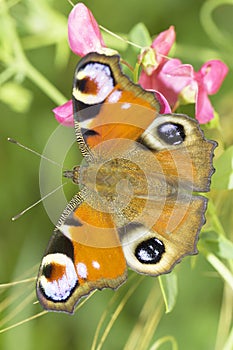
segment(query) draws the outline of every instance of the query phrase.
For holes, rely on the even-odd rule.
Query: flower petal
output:
[[[203,124],[208,122],[212,119],[214,118],[214,110],[210,101],[208,97],[208,95],[204,86],[205,85],[199,85],[199,86],[196,99],[195,113],[196,119],[200,122],[198,123]]]
[[[157,91],[152,90],[150,91],[154,91],[155,96],[158,100],[160,104],[160,109],[159,113],[162,114],[169,114],[171,113],[171,109],[169,104],[165,97],[159,92]]]
[[[159,64],[165,58],[159,55],[167,56],[172,46],[175,41],[176,35],[174,28],[174,26],[170,26],[169,29],[164,31],[159,34],[153,42],[151,46],[153,48],[154,48],[157,54],[157,60]]]
[[[208,94],[215,94],[219,89],[225,77],[228,72],[228,68],[224,63],[219,60],[210,60],[203,65],[200,70],[197,74],[197,80],[201,80],[205,87]]]
[[[144,71],[141,72],[139,80],[140,85],[145,89],[152,89],[158,91],[163,94],[171,106],[172,106],[177,102],[179,94],[184,88],[189,85],[193,82],[193,78],[194,72],[192,66],[187,64],[182,64],[179,59],[171,59],[163,64],[160,68],[153,72],[151,76],[146,75]]]
[[[68,22],[68,34],[69,44],[72,51],[76,54],[82,57],[88,53],[91,52],[101,51],[101,48],[106,47],[102,37],[97,23],[94,17],[89,9],[82,3],[78,3],[72,10],[69,15]]]
[[[182,62],[178,59],[170,59],[172,60],[168,60],[163,66],[162,70],[163,74],[167,76],[169,78],[173,78],[178,79],[176,78],[188,79],[189,82],[192,78],[193,80],[193,71],[194,73],[193,67],[189,64],[182,64]]]
[[[53,111],[55,115],[55,117],[59,123],[65,126],[70,126],[68,127],[74,126],[73,115],[72,100],[69,100],[69,101],[62,105],[53,109]]]
[[[139,77],[138,83],[146,90],[157,90],[155,86],[156,82],[156,79],[154,79],[154,75],[156,77],[157,75],[155,71],[154,72],[152,75],[148,75],[144,70],[142,70]]]
[[[174,105],[178,98],[178,93],[177,93],[171,88],[166,85],[163,80],[161,76],[161,73],[160,68],[159,70],[155,70],[149,77],[144,71],[141,72],[139,80],[139,83],[144,89],[149,90],[153,90],[157,91],[165,97],[171,107],[172,106]]]

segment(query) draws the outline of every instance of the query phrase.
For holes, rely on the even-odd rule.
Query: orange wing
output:
[[[77,66],[74,77],[73,94],[73,101],[75,125],[77,133],[77,138],[85,156],[86,156],[85,145],[92,149],[97,145],[101,143],[104,149],[104,141],[123,138],[133,140],[137,140],[143,132],[151,123],[157,115],[160,108],[159,103],[156,99],[154,93],[143,90],[140,86],[135,84],[127,77],[122,72],[119,63],[119,56],[107,56],[94,53],[90,53],[81,60]]]
[[[124,211],[125,218],[128,218],[128,224],[118,229],[121,240],[123,249],[127,263],[131,268],[139,273],[143,273],[154,276],[170,272],[174,266],[185,256],[198,253],[196,246],[200,230],[205,221],[204,213],[206,209],[207,199],[200,196],[183,196],[183,198],[176,199],[172,197],[165,199],[164,204],[160,201],[146,200],[135,198]],[[129,219],[130,215],[127,211],[134,212],[134,216]],[[140,212],[137,211],[140,207]]]
[[[45,254],[42,261],[37,282],[37,292],[38,298],[45,309],[69,312],[73,312],[75,306],[80,298],[88,294],[93,290],[98,289],[102,289],[107,287],[115,289],[125,281],[127,277],[126,263],[120,242],[116,231],[113,227],[112,219],[109,214],[105,214],[95,209],[83,202],[80,195],[76,195],[69,204],[63,215],[67,219],[60,219],[60,226],[56,229]],[[70,210],[73,205],[74,209]]]

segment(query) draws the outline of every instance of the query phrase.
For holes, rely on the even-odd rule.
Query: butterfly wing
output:
[[[173,268],[184,256],[196,254],[197,250],[196,246],[199,232],[205,221],[204,213],[206,209],[206,198],[199,196],[194,196],[175,200],[171,198],[165,200],[163,206],[159,201],[145,200],[143,204],[141,199],[134,199],[135,211],[138,208],[146,208],[143,214],[136,215],[132,221],[118,229],[121,239],[123,249],[127,263],[133,270],[154,276],[170,272]],[[128,208],[124,209],[125,214],[128,218],[127,212]],[[130,203],[130,212],[132,209],[132,203]]]
[[[89,173],[81,170],[81,178],[75,178],[75,182],[79,180],[82,190],[68,205],[60,219],[41,264],[37,284],[37,295],[45,309],[71,312],[80,298],[95,289],[101,289],[105,287],[116,288],[124,282],[127,276],[126,263],[138,272],[154,275],[168,272],[184,255],[196,253],[196,245],[198,234],[205,220],[206,199],[194,193],[198,191],[204,192],[209,190],[210,180],[213,171],[212,162],[214,143],[205,139],[197,123],[186,116],[172,115],[159,115],[160,106],[153,93],[146,91],[134,84],[121,72],[118,56],[108,56],[91,53],[83,58],[78,64],[75,74],[73,88],[73,98],[75,129],[80,148],[88,163]]]
[[[124,142],[122,147],[122,139],[140,142],[155,153],[164,169],[162,171],[171,176],[179,177],[180,180],[189,181],[192,186],[196,186],[194,191],[208,191],[212,171],[212,156],[215,143],[205,139],[202,132],[197,123],[187,116],[174,114],[166,115],[159,115],[160,105],[153,92],[146,91],[123,74],[119,62],[119,55],[107,56],[95,53],[89,53],[77,65],[74,77],[73,90],[73,101],[75,125],[78,142],[83,154],[87,159],[93,161],[93,152],[104,158],[112,157],[111,143],[106,141],[114,140],[112,145],[123,153],[130,145]]]
[[[185,115],[177,114],[159,115],[141,136],[140,141],[147,148],[152,151],[160,166],[162,173],[166,176],[171,177],[183,186],[190,188],[193,191],[205,192],[209,191],[211,177],[214,171],[213,164],[213,152],[218,143],[206,139],[197,121]]]
[[[197,121],[183,115],[161,115],[156,118],[152,124],[142,135],[140,140],[142,147],[135,146],[134,160],[137,164],[141,164],[141,169],[145,175],[145,179],[140,178],[141,193],[136,185],[132,192],[132,198],[120,214],[126,219],[123,226],[118,228],[124,252],[128,265],[137,272],[155,275],[169,272],[177,262],[187,255],[197,254],[196,246],[199,232],[205,221],[205,213],[207,205],[207,198],[197,194],[197,191],[205,192],[209,190],[211,176],[214,171],[212,163],[213,153],[216,143],[205,139]]]
[[[119,66],[119,57],[90,54],[78,63],[75,75],[73,93],[74,116],[77,134],[82,141],[84,157],[91,153],[102,162],[111,159],[120,157],[130,159],[131,164],[136,164],[144,171],[145,179],[132,170],[133,165],[126,165],[133,188],[132,198],[127,203],[124,208],[115,213],[115,220],[128,264],[138,272],[155,275],[167,272],[184,256],[197,253],[196,245],[200,229],[205,221],[204,215],[207,204],[207,199],[194,193],[209,191],[211,176],[214,170],[212,164],[213,153],[216,143],[205,139],[202,131],[196,121],[184,115],[159,115],[159,104],[153,93],[144,90],[139,86],[132,83],[127,77],[123,75]],[[126,196],[122,187],[122,197]],[[140,260],[139,255],[146,256]],[[132,180],[138,177],[138,181]]]
[[[38,299],[45,309],[72,313],[76,305],[80,298],[88,294],[95,289],[100,289],[108,287],[115,289],[125,281],[127,277],[126,263],[116,230],[113,225],[111,215],[99,211],[88,205],[84,200],[81,194],[79,194],[74,197],[65,210],[56,228],[45,253],[41,264],[37,281],[37,291]]]
[[[130,81],[129,78],[122,74],[121,68],[119,62],[120,58],[116,55],[112,56],[107,56],[94,53],[90,53],[81,60],[78,64],[75,73],[73,87],[73,100],[75,127],[77,136],[82,153],[87,159],[91,159],[90,150],[94,151],[95,146],[101,144],[102,154],[106,155],[109,147],[104,147],[106,140],[119,140],[119,146],[122,138],[126,139],[135,140],[139,138],[143,132],[150,124],[158,113],[160,107],[152,92],[146,91],[139,86]]]

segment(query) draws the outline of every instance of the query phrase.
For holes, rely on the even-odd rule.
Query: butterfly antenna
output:
[[[50,162],[51,163],[56,165],[60,167],[61,169],[62,167],[62,165],[58,163],[57,162],[52,160],[32,149],[31,149],[28,147],[20,143],[12,138],[8,137],[7,140],[10,142],[15,144],[24,149],[29,151],[34,154]]]
[[[68,2],[68,4],[69,2],[71,6],[74,7],[75,6],[73,2],[71,0],[67,0]]]
[[[15,221],[16,220],[23,215],[28,211],[34,207],[48,197],[57,191],[61,188],[66,184],[69,182],[66,182],[62,184],[50,192],[28,207],[18,214],[13,217],[12,216],[12,221]]]

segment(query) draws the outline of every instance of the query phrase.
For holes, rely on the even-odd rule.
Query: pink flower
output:
[[[180,60],[176,59],[171,59],[166,62],[157,69],[153,74],[149,76],[143,71],[142,71],[139,79],[139,83],[143,88],[156,90],[163,94],[168,101],[170,106],[174,106],[177,101],[179,92],[192,81],[193,77],[193,67],[190,65],[182,65]]]
[[[196,103],[195,110],[195,116],[200,123],[205,123],[211,120],[214,116],[214,110],[208,97],[208,95],[212,95],[218,91],[228,71],[227,67],[223,62],[216,60],[209,61],[204,64],[198,72],[195,72],[192,66],[188,64],[182,64],[180,60],[176,59],[172,59],[166,62],[149,77],[144,71],[142,71],[139,82],[143,88],[157,90],[163,94],[171,106],[174,106],[178,101],[182,104],[187,103]]]
[[[144,67],[139,78],[139,82],[144,89],[153,90],[160,103],[160,113],[171,113],[171,107],[181,104],[188,103],[196,103],[196,117],[200,123],[205,123],[211,120],[214,116],[214,110],[208,97],[218,91],[228,71],[227,65],[218,60],[214,60],[206,62],[197,73],[190,64],[184,64],[178,59],[168,59],[167,56],[175,40],[175,34],[174,27],[171,25],[169,29],[159,34],[150,47],[144,50],[140,57],[140,61]],[[112,54],[113,50],[106,48],[97,23],[90,10],[82,3],[78,3],[72,10],[69,16],[68,23],[68,36],[71,49],[77,55],[83,56],[90,52],[96,52]],[[53,109],[55,116],[59,123],[68,126],[73,126],[73,120],[72,101],[70,100],[61,106]]]
[[[151,46],[155,51],[158,64],[160,64],[165,60],[167,60],[167,58],[163,56],[167,56],[171,48],[175,41],[176,35],[174,28],[174,26],[170,26],[169,29],[164,31],[159,34],[153,42]]]
[[[74,125],[73,116],[72,100],[70,100],[64,104],[53,109],[54,114],[57,121],[61,124],[65,126],[72,126]]]
[[[228,67],[224,63],[219,60],[212,60],[205,63],[197,73],[195,73],[195,81],[197,82],[196,103],[196,117],[200,123],[205,123],[211,120],[214,116],[214,110],[208,97],[208,95],[212,95],[216,93],[220,88],[225,77],[228,72]]]
[[[158,91],[150,90],[154,92],[155,96],[159,102],[160,104],[160,109],[159,113],[162,114],[169,114],[171,113],[171,109],[169,104],[165,97],[159,92]]]
[[[101,35],[98,24],[95,19],[90,10],[82,3],[78,3],[72,10],[69,15],[68,22],[68,38],[70,47],[73,52],[81,57],[84,56],[90,52],[102,52],[105,48],[105,44]],[[62,105],[53,109],[53,111],[58,122],[66,126],[73,126],[74,124],[73,119],[72,100],[70,100]]]
[[[72,51],[79,56],[83,56],[90,52],[114,53],[112,49],[106,48],[97,23],[90,10],[82,3],[78,3],[72,10],[68,19],[68,32],[69,44]],[[162,33],[156,38],[152,44],[152,47],[158,48],[157,57],[158,62],[161,62],[164,58],[159,54],[167,54],[174,40],[174,28],[170,27],[168,30]],[[66,126],[74,126],[73,118],[72,101],[70,100],[62,105],[53,109],[53,111],[58,122]],[[160,102],[161,108],[161,113],[170,113],[170,107],[168,103],[161,93],[154,93]],[[165,43],[161,43],[163,39]]]
[[[71,11],[68,20],[68,38],[70,47],[73,52],[81,57],[85,55],[90,52],[99,52],[106,47],[99,29],[99,27],[94,17],[89,9],[82,3],[78,3]]]
[[[68,34],[69,44],[72,51],[76,54],[82,57],[91,52],[97,52],[101,53],[112,54],[116,52],[106,47],[99,29],[99,26],[90,10],[82,3],[78,3],[71,11],[68,20]],[[62,105],[53,109],[53,111],[58,122],[66,126],[73,126],[74,123],[73,120],[72,101],[70,100]]]

